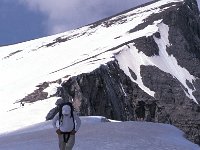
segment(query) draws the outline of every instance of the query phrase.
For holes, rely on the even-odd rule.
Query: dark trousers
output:
[[[63,134],[59,134],[61,135],[58,135],[59,142],[59,146],[60,150],[72,150],[73,147],[75,143],[75,135],[70,135],[69,140],[68,139],[67,144],[64,140]],[[67,134],[65,135],[66,137],[65,138],[67,139]]]

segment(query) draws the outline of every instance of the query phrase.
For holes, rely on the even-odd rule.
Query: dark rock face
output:
[[[174,56],[177,60],[179,65],[187,69],[190,73],[196,77],[200,78],[200,65],[199,67],[200,59],[200,31],[199,33],[200,28],[200,24],[199,19],[200,19],[196,14],[195,16],[195,12],[190,10],[192,8],[191,7],[184,5],[183,6],[182,5],[178,11],[179,12],[172,12],[168,13],[168,17],[164,21],[168,24],[170,28],[169,33],[169,38],[171,45],[167,50],[169,54]]]
[[[138,104],[143,102],[144,109],[140,109],[140,114],[144,115],[144,120],[148,121],[164,123],[169,123],[174,125],[182,130],[186,133],[188,139],[200,145],[200,105],[189,99],[186,95],[187,91],[178,79],[174,78],[171,74],[162,71],[155,66],[140,66],[141,72],[140,72],[144,85],[155,92],[154,98],[146,93],[123,72],[119,67],[117,60],[108,63],[89,73],[82,74],[71,78],[63,84],[60,90],[61,96],[66,100],[73,101],[76,110],[80,112],[80,115],[100,115],[108,118],[125,121],[128,120],[137,120],[138,116]],[[169,55],[173,55],[177,59],[178,65],[188,70],[190,74],[196,77],[192,84],[188,81],[185,83],[192,89],[196,89],[196,91],[192,93],[200,104],[200,25],[198,8],[195,0],[186,0],[184,4],[176,3],[178,4],[159,14],[153,15],[147,19],[145,23],[141,25],[138,29],[144,28],[149,23],[159,19],[163,19],[163,22],[169,26],[169,39],[171,46],[167,47],[167,51]],[[159,55],[159,49],[152,37],[160,38],[161,34],[157,31],[153,36],[140,38],[129,42],[134,43],[138,50],[149,56]],[[129,67],[129,71],[133,79],[136,80],[137,78],[136,74]],[[51,115],[56,113],[51,112],[49,119]],[[135,28],[129,32],[134,32]]]
[[[69,99],[73,99],[73,103],[81,115],[102,115],[108,118],[119,120],[135,120],[136,118],[134,111],[137,101],[142,100],[148,100],[149,108],[152,107],[151,104],[155,103],[155,99],[150,96],[140,89],[137,84],[133,83],[124,73],[119,67],[116,61],[107,64],[106,66],[104,65],[90,73],[86,74],[82,74],[76,77],[71,78],[67,82],[62,85],[63,89],[62,90],[62,97]],[[152,112],[153,117],[155,112]]]
[[[135,40],[134,41],[136,48],[140,51],[138,52],[143,51],[141,52],[145,53],[145,55],[150,56],[158,55],[159,53],[159,49],[157,45],[152,36],[148,36],[150,37],[142,37]],[[159,38],[160,37],[160,33],[158,32],[154,35]]]
[[[194,142],[199,144],[199,140],[200,130],[199,131],[200,123],[200,117],[199,108],[200,106],[188,98],[185,94],[181,84],[178,80],[172,77],[171,75],[161,71],[158,68],[154,67],[150,67],[142,66],[141,69],[143,75],[143,80],[146,85],[151,89],[156,92],[155,97],[157,101],[157,104],[156,121],[164,123],[170,123],[178,127],[184,131],[188,137],[188,138]]]

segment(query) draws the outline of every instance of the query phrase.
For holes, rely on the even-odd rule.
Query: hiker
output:
[[[68,102],[67,103],[61,104],[59,111],[55,116],[52,121],[52,125],[56,130],[57,135],[58,133],[59,145],[60,150],[72,150],[73,147],[75,143],[75,135],[79,128],[81,124],[81,121],[79,117],[75,111],[74,110],[72,103]],[[57,121],[59,124],[58,128],[57,126]]]
[[[22,102],[20,102],[20,106],[22,106],[23,108],[24,104],[23,102]]]

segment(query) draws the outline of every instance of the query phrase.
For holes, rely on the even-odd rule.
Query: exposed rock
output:
[[[144,55],[151,56],[158,55],[159,51],[159,49],[152,36],[148,36],[150,37],[142,37],[135,40],[134,41],[135,45],[138,50],[143,52],[144,53],[146,54]],[[159,33],[157,31],[156,35],[157,37]]]
[[[46,118],[46,120],[52,120],[54,116],[58,113],[59,109],[58,111],[58,107],[54,107],[56,108],[51,109],[47,115]]]
[[[52,83],[56,83],[60,84],[61,82],[61,81],[59,78],[58,80],[50,82],[43,82],[42,84],[35,86],[39,88],[35,90],[31,93],[26,96],[22,99],[17,102],[19,102],[30,103],[35,102],[39,100],[43,100],[48,98],[48,93],[43,91]],[[59,91],[58,91],[58,92],[53,95],[49,96],[51,97],[55,96],[59,96],[59,92],[58,94]],[[59,90],[59,87],[58,89]]]

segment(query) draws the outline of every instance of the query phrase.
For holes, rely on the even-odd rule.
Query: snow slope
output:
[[[200,150],[200,147],[186,140],[183,136],[183,132],[173,126],[165,124],[150,123],[144,122],[101,122],[101,117],[85,117],[81,119],[83,123],[78,133],[74,150]],[[28,127],[24,129],[0,136],[0,150],[42,150],[46,149],[51,150],[58,150],[57,137],[51,125],[51,121],[49,121]]]
[[[0,83],[0,93],[2,100],[0,104],[5,105],[6,104],[12,107],[12,105],[15,101],[25,97],[28,94],[38,88],[36,86],[46,81],[53,81],[65,77],[66,75],[73,76],[83,73],[89,72],[104,64],[114,59],[115,54],[116,54],[124,49],[122,48],[110,50],[113,48],[128,41],[144,36],[149,36],[158,31],[159,29],[158,25],[161,21],[157,21],[141,30],[131,33],[129,31],[140,24],[143,23],[146,18],[153,14],[160,13],[169,7],[161,9],[158,7],[167,3],[174,2],[184,2],[181,0],[162,0],[141,8],[138,8],[124,14],[111,18],[111,19],[96,26],[92,25],[87,26],[74,30],[52,36],[13,45],[2,47],[0,47],[0,68],[1,72]],[[150,93],[141,83],[138,85],[151,95],[153,95],[153,91]],[[4,112],[8,108],[3,108]],[[108,26],[105,24],[111,24]],[[138,70],[132,70],[136,72]]]

